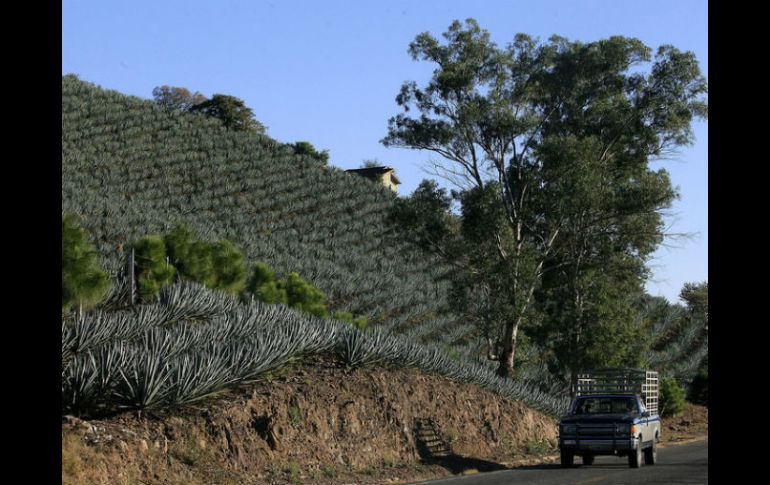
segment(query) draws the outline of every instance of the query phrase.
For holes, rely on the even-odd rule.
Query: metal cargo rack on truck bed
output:
[[[618,368],[608,368],[586,371],[578,373],[574,389],[574,397],[589,395],[608,394],[617,394],[640,395],[643,399],[648,412],[653,415],[658,415],[659,385],[658,372],[640,369]]]

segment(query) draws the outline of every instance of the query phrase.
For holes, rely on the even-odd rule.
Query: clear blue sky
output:
[[[508,43],[518,31],[546,39],[554,33],[572,40],[593,41],[613,35],[636,37],[654,49],[664,43],[695,52],[704,74],[708,74],[707,0],[493,0],[431,1],[253,0],[167,0],[155,1],[63,0],[62,74],[73,73],[102,87],[149,99],[153,88],[160,85],[182,86],[209,96],[217,93],[233,95],[243,99],[274,138],[286,142],[305,140],[331,152],[330,164],[345,168],[357,168],[364,159],[374,158],[397,169],[403,194],[408,195],[426,175],[422,170],[429,153],[383,147],[379,142],[386,133],[387,119],[398,112],[395,97],[404,80],[427,81],[433,66],[411,60],[406,49],[416,35],[426,30],[439,37],[455,19],[475,18],[500,46]],[[651,264],[654,274],[647,291],[676,302],[683,282],[707,280],[708,224],[708,153],[707,122],[695,125],[696,142],[673,159],[656,165],[666,167],[682,196],[667,219],[670,232],[695,234],[694,238],[668,242],[669,247],[661,247]]]

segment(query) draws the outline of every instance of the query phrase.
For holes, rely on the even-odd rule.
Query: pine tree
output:
[[[147,298],[157,295],[160,291],[162,287],[172,283],[176,272],[176,268],[167,261],[166,247],[163,238],[157,235],[150,235],[142,238],[135,246],[136,271],[140,297]]]
[[[326,306],[326,297],[321,291],[311,285],[300,277],[298,273],[293,272],[288,275],[287,280],[279,285],[287,294],[289,306],[319,317],[325,318],[329,315]]]
[[[87,240],[86,231],[78,225],[74,216],[70,215],[62,215],[62,309],[67,310],[74,304],[81,310],[98,302],[106,295],[110,285],[107,273],[100,268],[97,263],[97,252]]]
[[[164,240],[170,261],[176,268],[180,277],[198,282],[208,287],[214,287],[216,280],[216,276],[211,245],[205,242],[196,240],[185,226],[180,224],[174,227],[171,232],[164,236]]]
[[[239,293],[244,289],[246,282],[246,272],[245,257],[244,253],[231,242],[225,240],[210,244],[212,261],[214,270],[214,281],[210,288],[218,289],[233,293]]]
[[[271,269],[265,263],[257,263],[253,266],[252,275],[248,282],[244,293],[249,296],[253,295],[258,300],[268,304],[288,304],[288,297],[285,289],[280,288]]]

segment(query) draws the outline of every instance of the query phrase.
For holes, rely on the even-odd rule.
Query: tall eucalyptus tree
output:
[[[590,43],[572,42],[557,36],[544,43],[519,33],[505,49],[497,46],[475,20],[469,19],[463,24],[456,20],[444,34],[444,44],[428,33],[419,34],[408,48],[413,59],[432,62],[437,66],[429,83],[421,89],[416,82],[405,82],[395,101],[405,110],[389,120],[388,135],[381,141],[387,146],[424,150],[440,155],[443,161],[432,163],[436,173],[465,192],[464,222],[477,243],[476,263],[485,284],[507,310],[497,321],[502,330],[498,374],[511,377],[519,330],[533,308],[533,296],[546,272],[561,264],[579,265],[577,259],[583,252],[569,251],[567,241],[578,235],[572,229],[586,220],[592,221],[590,237],[609,231],[601,241],[612,243],[641,219],[657,235],[660,210],[675,196],[665,171],[649,169],[650,160],[662,157],[692,140],[691,120],[707,117],[707,85],[693,54],[667,45],[659,48],[653,60],[651,49],[638,40],[618,36]],[[654,240],[622,242],[620,249],[643,255]],[[660,188],[649,199],[645,199],[651,186]],[[554,266],[548,263],[558,256],[564,260]],[[488,223],[473,222],[471,215]]]

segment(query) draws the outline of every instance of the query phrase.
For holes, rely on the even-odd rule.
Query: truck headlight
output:
[[[617,432],[620,433],[626,434],[630,432],[630,428],[629,425],[625,424],[621,424],[617,426]]]
[[[565,434],[575,434],[576,430],[576,426],[574,425],[563,425],[562,428],[562,433]]]
[[[639,429],[636,425],[632,425],[630,429],[630,434],[634,436],[635,436],[639,433]]]

